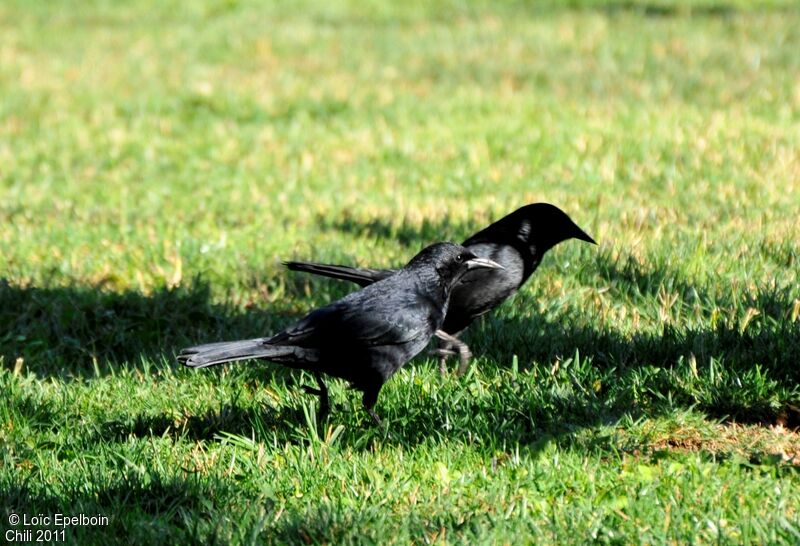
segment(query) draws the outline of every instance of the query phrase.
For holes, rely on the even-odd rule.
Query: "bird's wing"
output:
[[[384,301],[369,301],[373,298],[362,298],[356,301],[341,300],[312,312],[293,326],[267,340],[267,344],[292,345],[307,347],[318,347],[322,344],[337,342],[344,344],[355,343],[363,347],[402,344],[424,335],[427,329],[432,333],[427,321],[429,313],[425,310],[414,309],[423,302],[389,305]]]
[[[367,346],[394,345],[404,344],[425,335],[431,336],[436,328],[430,326],[428,319],[430,312],[425,302],[415,298],[408,298],[408,301],[395,301],[388,305],[367,306],[367,312],[361,312],[355,309],[348,309],[344,314],[344,319],[342,323],[346,333],[353,333],[356,340]]]

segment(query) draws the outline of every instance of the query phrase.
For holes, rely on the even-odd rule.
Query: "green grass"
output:
[[[109,526],[68,529],[67,541],[79,543],[466,543],[797,543],[800,539],[800,433],[800,222],[800,10],[792,1],[458,2],[152,2],[62,2],[4,2],[0,7],[0,528],[5,534],[10,514],[103,514]],[[465,334],[477,360],[466,377],[440,377],[431,357],[419,356],[386,385],[376,406],[389,431],[371,428],[355,393],[332,381],[333,415],[322,427],[315,424],[315,402],[297,387],[311,378],[270,365],[191,371],[174,364],[175,350],[192,343],[267,334],[350,290],[349,286],[287,273],[279,262],[292,257],[396,267],[432,240],[459,240],[524,203],[557,203],[600,243],[599,248],[572,241],[553,249],[524,290]]]

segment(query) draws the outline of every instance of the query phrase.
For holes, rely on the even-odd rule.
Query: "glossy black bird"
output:
[[[355,388],[363,392],[363,406],[378,425],[381,421],[373,409],[382,385],[401,367],[424,348],[444,321],[452,288],[466,273],[480,269],[500,269],[499,265],[489,259],[479,258],[462,246],[451,243],[437,243],[424,249],[397,273],[312,312],[293,326],[271,337],[208,344],[184,349],[177,359],[189,367],[201,368],[229,362],[251,359],[262,359],[313,372],[320,388],[305,387],[307,392],[320,396],[320,419],[326,415],[329,407],[327,388],[321,374],[345,379]]]
[[[565,212],[553,205],[545,203],[536,203],[524,206],[476,233],[461,244],[477,256],[490,259],[503,266],[503,269],[482,269],[469,272],[463,276],[453,289],[446,317],[440,331],[436,335],[445,342],[440,350],[440,371],[444,372],[445,355],[453,353],[452,347],[460,354],[461,362],[458,373],[463,374],[469,362],[470,353],[466,344],[456,337],[477,318],[498,306],[515,293],[527,280],[540,264],[545,253],[560,242],[573,238],[596,244],[594,240],[573,222]],[[290,270],[301,271],[354,282],[362,286],[390,277],[398,270],[384,269],[367,269],[308,262],[292,261],[284,263]]]

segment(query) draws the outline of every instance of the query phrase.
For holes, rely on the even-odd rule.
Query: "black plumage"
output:
[[[355,388],[363,392],[363,405],[375,421],[379,420],[373,409],[382,386],[396,371],[425,347],[444,321],[452,288],[458,280],[468,272],[479,269],[501,267],[492,261],[479,258],[462,246],[449,243],[437,243],[424,249],[395,274],[310,313],[292,327],[270,337],[208,344],[184,349],[177,359],[187,366],[199,368],[248,359],[264,359],[312,372],[317,380],[320,389],[305,388],[321,398],[320,413],[324,415],[328,409],[328,393],[321,374],[345,379]]]
[[[477,256],[490,259],[503,266],[503,269],[483,269],[469,272],[462,277],[453,289],[446,317],[437,336],[445,342],[440,354],[451,354],[454,347],[461,357],[460,374],[465,371],[470,355],[468,347],[456,337],[477,318],[497,307],[514,294],[527,280],[540,264],[545,253],[560,242],[574,238],[596,244],[594,240],[573,222],[565,212],[553,205],[545,203],[537,203],[524,206],[476,233],[461,244]],[[351,281],[363,286],[391,277],[397,271],[390,269],[370,269],[296,261],[285,262],[290,270],[307,272],[324,276]],[[440,367],[444,372],[444,356],[440,362]]]

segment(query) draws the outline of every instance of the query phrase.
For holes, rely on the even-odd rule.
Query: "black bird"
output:
[[[293,326],[271,337],[208,344],[184,349],[177,359],[189,367],[201,368],[229,362],[251,359],[264,359],[313,373],[320,388],[305,387],[305,391],[320,396],[320,419],[324,418],[329,409],[328,392],[321,374],[345,379],[355,388],[363,392],[363,405],[375,422],[381,424],[373,408],[382,386],[395,372],[424,348],[445,319],[452,286],[469,271],[502,268],[496,263],[486,258],[479,258],[462,246],[451,243],[437,243],[424,249],[397,273],[312,312]]]
[[[596,244],[594,240],[573,222],[565,212],[553,205],[546,203],[536,203],[524,206],[495,222],[467,239],[461,244],[477,256],[490,259],[503,266],[503,269],[484,269],[472,271],[463,276],[453,289],[447,314],[440,331],[436,335],[444,342],[440,350],[440,372],[445,373],[445,357],[456,350],[462,359],[458,372],[463,375],[469,362],[470,354],[468,346],[456,337],[478,317],[492,310],[514,294],[527,280],[540,264],[545,253],[560,242],[574,238]],[[290,270],[301,271],[353,282],[365,286],[393,275],[398,270],[386,269],[370,269],[297,261],[284,262]]]

